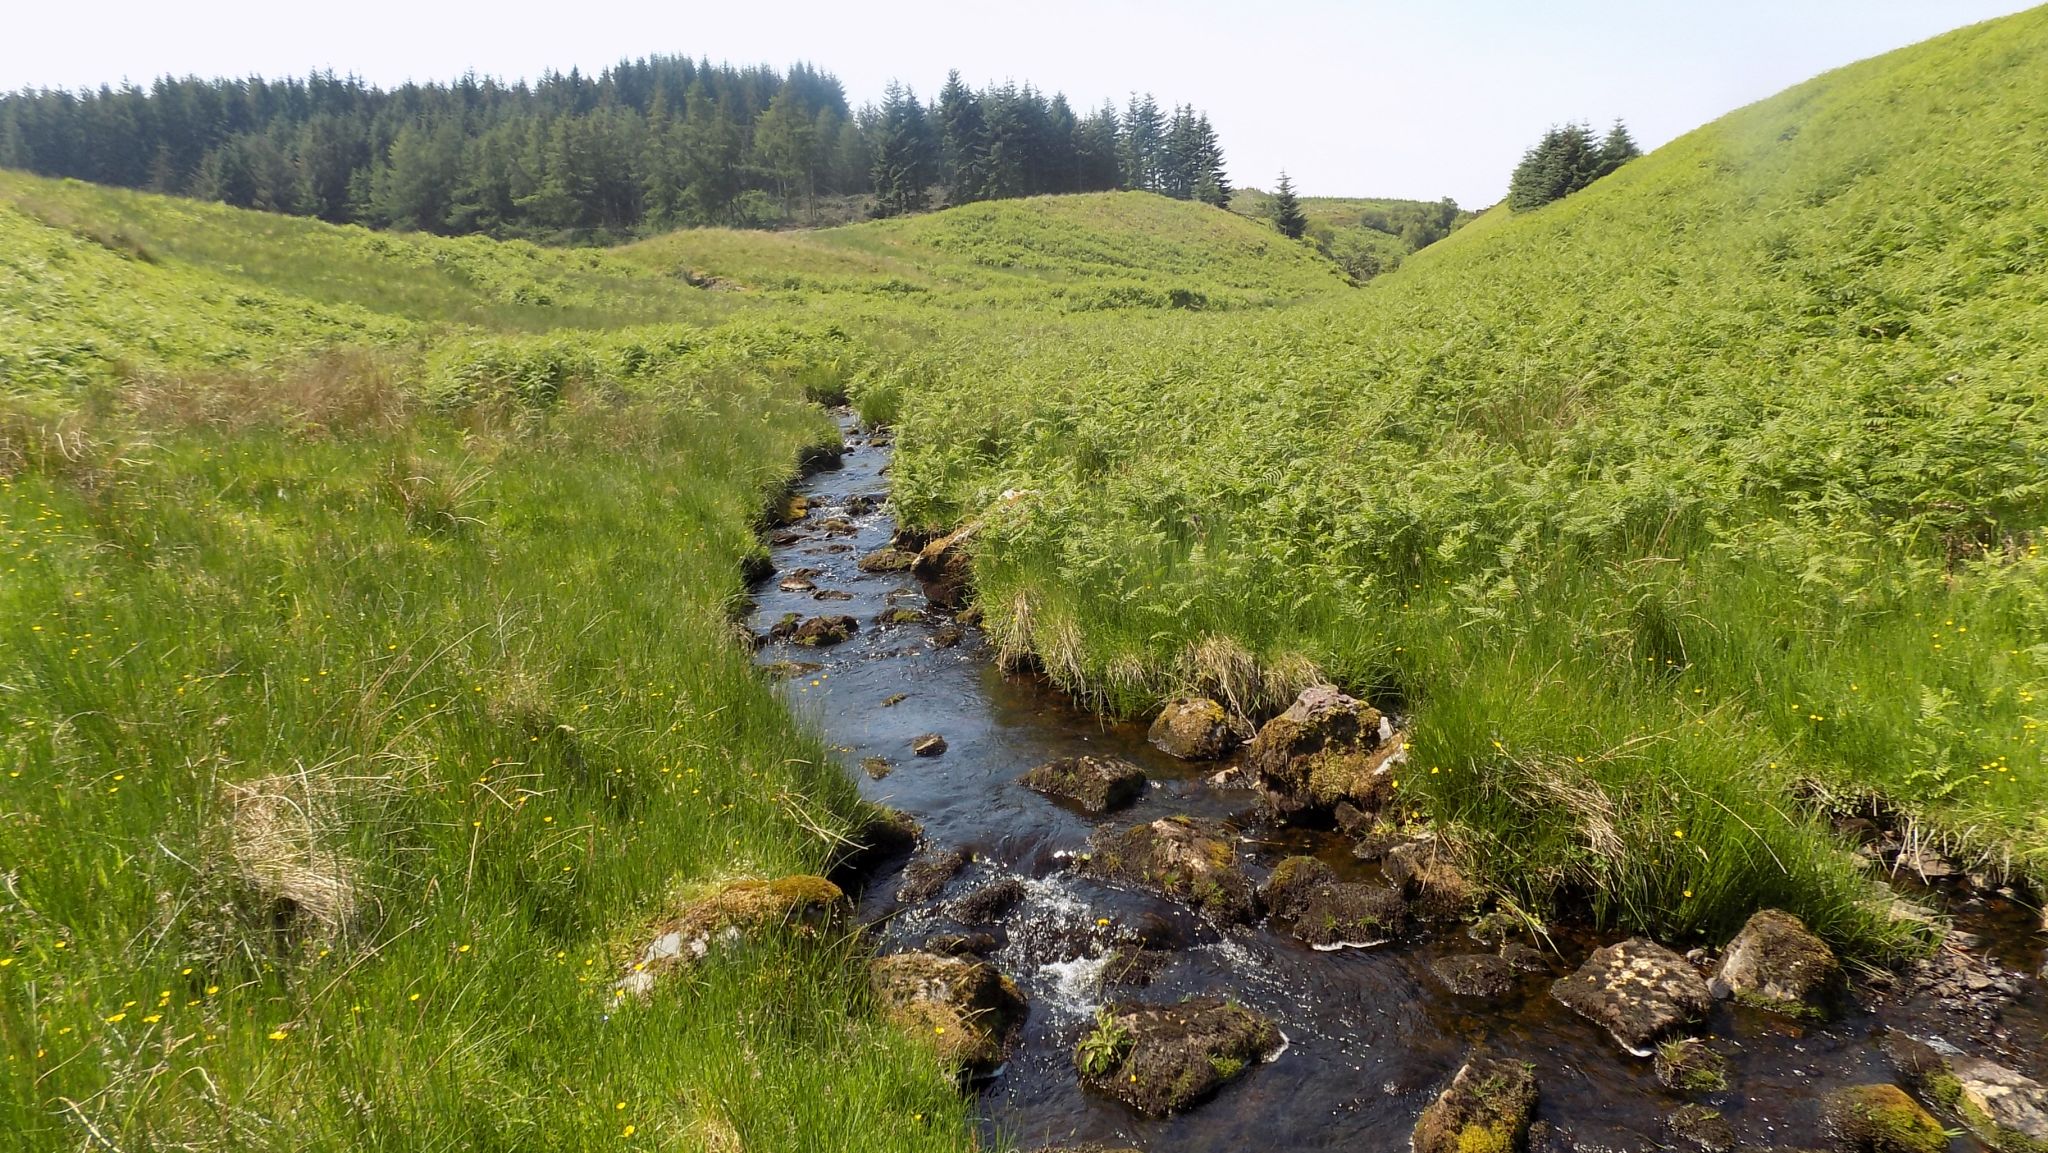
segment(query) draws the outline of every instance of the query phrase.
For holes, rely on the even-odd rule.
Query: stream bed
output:
[[[940,933],[980,932],[996,938],[987,960],[1014,980],[1031,1003],[1025,1028],[1006,1065],[977,1085],[991,1149],[1078,1145],[1176,1151],[1405,1149],[1417,1117],[1476,1048],[1532,1063],[1539,1088],[1537,1150],[1700,1149],[1668,1131],[1665,1118],[1689,1100],[1720,1109],[1743,1148],[1829,1148],[1820,1102],[1830,1089],[1899,1079],[1881,1043],[1887,1028],[2001,1062],[2040,1079],[2048,1069],[2048,1010],[2038,978],[2044,955],[2037,913],[1996,895],[1920,891],[1974,940],[1970,972],[1989,972],[2016,994],[1946,996],[1936,976],[1857,979],[1831,1020],[1810,1024],[1721,1001],[1701,1030],[1728,1059],[1726,1091],[1688,1096],[1661,1087],[1648,1060],[1627,1056],[1604,1031],[1551,999],[1548,986],[1613,937],[1563,933],[1546,944],[1549,969],[1525,974],[1507,995],[1487,1001],[1450,994],[1429,969],[1433,958],[1489,951],[1455,927],[1374,948],[1319,951],[1263,924],[1221,929],[1185,905],[1086,875],[1071,866],[1099,824],[1127,825],[1177,814],[1230,818],[1247,831],[1237,848],[1254,879],[1286,855],[1309,853],[1352,880],[1376,875],[1340,833],[1278,827],[1262,819],[1256,793],[1210,786],[1218,765],[1180,762],[1150,747],[1143,728],[1085,714],[1037,677],[1000,672],[981,634],[931,604],[909,572],[860,572],[859,559],[890,545],[895,527],[887,511],[889,444],[841,413],[847,453],[806,480],[809,512],[773,536],[774,574],[755,589],[757,633],[791,615],[845,614],[859,622],[854,638],[827,648],[768,642],[759,657],[783,673],[790,707],[826,734],[868,798],[903,812],[923,826],[923,852],[964,850],[971,858],[934,896],[899,902],[901,860],[869,878],[857,914],[877,928],[884,952],[917,948]],[[1287,1047],[1187,1113],[1155,1120],[1079,1088],[1072,1051],[1103,1003],[1124,1000],[1170,1003],[1195,995],[1225,995],[1276,1020]],[[1095,817],[1017,784],[1020,773],[1050,760],[1082,754],[1119,757],[1144,769],[1149,783],[1133,806]],[[1110,956],[1140,937],[1155,947],[1158,967],[1127,973]],[[913,741],[935,732],[947,747],[937,756],[913,755]],[[1984,1149],[1971,1137],[1956,1137],[1954,1150]]]

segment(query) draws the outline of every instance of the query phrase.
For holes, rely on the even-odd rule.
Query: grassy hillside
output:
[[[1302,197],[1298,200],[1308,226],[1304,237],[1320,252],[1360,282],[1393,270],[1411,253],[1438,241],[1446,232],[1471,220],[1474,214],[1456,209],[1453,203],[1377,198]],[[1240,189],[1232,194],[1230,212],[1264,223],[1271,219],[1271,195],[1259,189]]]
[[[1883,951],[1899,938],[1840,846],[1796,795],[1880,793],[1965,850],[2039,874],[2048,867],[2048,774],[2040,742],[2048,598],[2039,550],[2048,463],[2040,332],[2048,316],[2048,11],[1972,28],[1831,74],[1703,128],[1571,199],[1527,215],[1481,221],[1354,295],[1274,314],[1074,323],[1053,342],[945,348],[905,370],[940,385],[906,392],[897,496],[913,517],[941,524],[980,512],[1007,488],[1030,492],[984,540],[980,571],[993,627],[1068,684],[1126,712],[1192,686],[1272,708],[1310,676],[1329,675],[1415,709],[1420,737],[1402,795],[1469,848],[1497,884],[1537,910],[1570,896],[1609,921],[1675,935],[1724,933],[1760,903],[1791,906],[1841,943]]]
[[[718,327],[614,325],[733,312],[733,303],[606,255],[396,237],[10,176],[0,184],[0,836],[0,1129],[9,1147],[960,1149],[971,1125],[951,1082],[921,1043],[880,1026],[864,1003],[857,955],[841,943],[771,937],[636,1007],[609,995],[625,947],[692,887],[723,877],[814,871],[863,813],[830,752],[792,723],[753,668],[729,621],[757,514],[804,448],[833,434],[805,387],[829,388],[857,354],[836,330],[744,316]]]
[[[1304,247],[1287,243],[1269,229],[1203,205],[1142,193],[1101,193],[972,204],[944,212],[801,233],[766,234],[712,229],[680,232],[627,248],[624,254],[657,269],[721,281],[721,287],[783,294],[856,294],[946,310],[1025,309],[1070,312],[1164,308],[1198,310],[1268,305],[1340,290],[1344,282],[1335,267]]]

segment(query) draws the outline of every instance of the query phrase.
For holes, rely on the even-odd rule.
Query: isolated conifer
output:
[[[1280,176],[1270,209],[1275,227],[1284,235],[1291,239],[1300,239],[1306,230],[1307,220],[1301,209],[1289,176],[1283,171]]]

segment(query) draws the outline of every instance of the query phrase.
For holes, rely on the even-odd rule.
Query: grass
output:
[[[1261,313],[1076,319],[1051,339],[943,345],[903,368],[896,498],[911,520],[947,525],[983,512],[1007,489],[1026,492],[982,539],[978,570],[993,629],[1070,687],[1115,712],[1137,713],[1184,689],[1235,690],[1253,711],[1275,708],[1305,680],[1324,675],[1415,712],[1417,766],[1402,784],[1415,812],[1464,840],[1500,888],[1539,909],[1589,906],[1601,921],[1679,939],[1725,937],[1758,905],[1785,904],[1850,952],[1880,956],[1907,945],[1871,887],[1799,794],[1877,795],[1976,862],[2038,878],[2048,864],[2048,772],[2041,755],[2044,429],[2039,342],[2048,140],[2038,124],[2048,14],[2035,12],[1974,28],[1821,78],[1699,130],[1579,197],[1522,218],[1483,217],[1361,291]]]
[[[742,560],[759,550],[752,526],[804,451],[835,433],[811,399],[839,391],[857,356],[831,326],[743,316],[719,327],[616,327],[645,316],[632,292],[603,307],[604,328],[544,327],[542,305],[507,318],[448,287],[448,265],[356,248],[382,237],[212,210],[195,237],[184,204],[11,178],[37,206],[2,200],[0,351],[10,366],[0,436],[0,1076],[0,1127],[22,1147],[964,1149],[973,1141],[969,1112],[927,1045],[884,1026],[868,1006],[855,942],[770,937],[674,980],[645,1004],[615,1004],[610,987],[637,932],[693,885],[720,877],[818,871],[864,814],[828,748],[791,721],[735,637]],[[308,296],[324,262],[354,253],[364,267]],[[671,291],[659,277],[620,264],[650,294]]]

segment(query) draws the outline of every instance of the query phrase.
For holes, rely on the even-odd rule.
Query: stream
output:
[[[883,952],[914,949],[939,933],[990,932],[998,943],[986,959],[1016,982],[1031,1003],[1026,1026],[1006,1065],[976,1086],[990,1149],[1077,1144],[1174,1151],[1405,1149],[1417,1117],[1476,1047],[1533,1063],[1539,1088],[1540,1150],[1698,1149],[1669,1133],[1664,1118],[1690,1099],[1721,1109],[1743,1147],[1828,1147],[1820,1099],[1836,1087],[1898,1080],[1880,1041],[1888,1028],[1993,1059],[2043,1079],[2048,1032],[2038,915],[2009,898],[1919,890],[1916,899],[1944,905],[1980,965],[2011,978],[2018,995],[1954,998],[1911,976],[1858,978],[1831,1020],[1814,1025],[1721,1001],[1702,1029],[1728,1057],[1728,1090],[1690,1098],[1659,1086],[1649,1061],[1627,1056],[1603,1030],[1552,1000],[1547,988],[1613,936],[1563,932],[1548,943],[1549,971],[1524,974],[1508,995],[1489,1001],[1452,995],[1429,970],[1435,957],[1489,951],[1456,927],[1375,948],[1319,951],[1265,925],[1221,929],[1185,905],[1088,876],[1070,866],[1094,830],[1182,814],[1230,818],[1246,831],[1239,854],[1256,880],[1285,855],[1311,853],[1351,880],[1377,877],[1342,834],[1278,827],[1261,818],[1256,793],[1210,787],[1217,765],[1179,762],[1148,745],[1143,727],[1084,714],[1035,676],[1000,672],[979,630],[958,628],[907,573],[862,573],[858,560],[889,545],[895,526],[887,510],[889,445],[841,412],[846,455],[807,478],[808,514],[773,537],[774,574],[755,589],[757,633],[789,615],[848,614],[860,623],[851,641],[819,649],[772,641],[759,656],[785,674],[789,706],[831,740],[867,797],[905,813],[924,828],[924,851],[964,849],[972,858],[935,897],[899,903],[901,859],[869,878],[857,914],[878,929]],[[1101,1005],[1116,999],[1171,1003],[1196,994],[1223,994],[1276,1020],[1287,1048],[1185,1114],[1155,1120],[1079,1088],[1071,1054]],[[1132,807],[1097,817],[1022,787],[1016,777],[1037,764],[1082,753],[1123,758],[1145,770],[1149,784]],[[1005,877],[1021,883],[1021,897],[986,924],[965,924],[959,899]],[[1105,958],[1140,936],[1162,949],[1156,972],[1120,975]],[[942,755],[913,756],[912,743],[930,732],[945,738]],[[878,624],[884,614],[908,609],[917,619]],[[1985,1149],[1970,1137],[1956,1137],[1954,1150]]]

